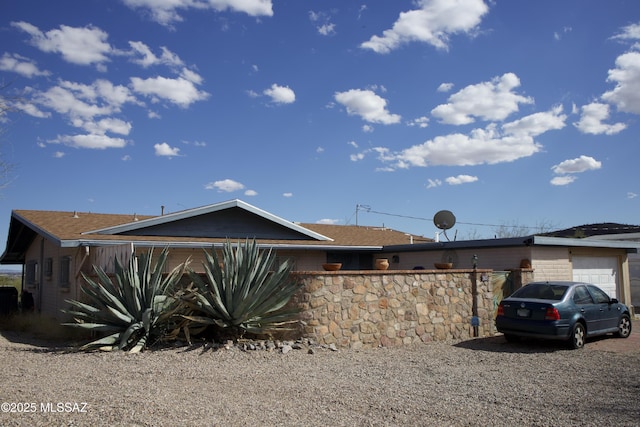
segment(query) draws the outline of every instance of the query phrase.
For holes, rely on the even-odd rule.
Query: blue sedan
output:
[[[527,337],[567,341],[572,348],[583,348],[586,338],[613,333],[619,337],[626,338],[630,335],[632,326],[629,308],[614,298],[610,298],[604,291],[592,284],[575,282],[533,282],[517,290],[499,304],[496,319],[496,329],[503,333],[507,341],[512,341],[520,337]]]

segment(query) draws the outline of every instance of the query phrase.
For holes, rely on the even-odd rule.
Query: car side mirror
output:
[[[620,302],[615,298],[611,298],[609,301],[610,304],[616,304]]]

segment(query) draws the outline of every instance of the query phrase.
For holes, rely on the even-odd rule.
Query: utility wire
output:
[[[381,215],[397,217],[417,220],[426,221],[433,221],[433,218],[428,218],[420,217],[398,214],[383,212],[372,210],[369,206],[365,205],[361,205],[357,204],[356,207],[356,213],[360,210],[367,212]],[[469,225],[473,226],[494,227],[502,227],[506,225],[502,224],[492,224],[476,223],[456,221],[456,224]],[[520,225],[516,226],[529,229],[535,229],[536,227],[521,226]]]

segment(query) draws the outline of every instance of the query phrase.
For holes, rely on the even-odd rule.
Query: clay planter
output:
[[[342,263],[326,263],[321,265],[325,271],[337,271],[341,269],[342,265]]]
[[[451,263],[434,263],[435,268],[438,269],[451,269],[453,266],[453,264]]]
[[[375,268],[378,270],[387,270],[389,267],[389,263],[388,259],[384,258],[379,258],[381,259],[376,259],[375,264]]]

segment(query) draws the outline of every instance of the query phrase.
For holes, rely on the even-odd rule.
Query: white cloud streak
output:
[[[192,9],[201,10],[208,9],[218,11],[230,10],[236,12],[246,13],[251,16],[257,17],[264,16],[273,16],[272,4],[271,0],[122,0],[124,4],[133,9],[142,9],[149,12],[152,19],[160,24],[170,27],[177,22],[182,22],[183,18],[178,11],[183,10]]]
[[[271,102],[277,104],[290,104],[295,102],[296,97],[294,91],[287,86],[280,86],[274,83],[270,88],[264,90],[262,93],[271,98]]]
[[[457,34],[464,34],[473,35],[480,23],[483,16],[489,12],[488,6],[481,0],[418,0],[416,5],[420,8],[401,13],[391,29],[385,30],[382,36],[375,35],[359,46],[364,49],[369,49],[382,54],[388,53],[406,43],[413,42],[423,42],[444,50],[448,49],[450,36]]]
[[[13,26],[25,32],[31,36],[30,43],[42,51],[52,53],[58,53],[68,62],[80,65],[84,65],[101,64],[109,61],[108,55],[113,51],[107,40],[108,34],[99,28],[91,26],[81,27],[73,27],[62,25],[57,29],[43,32],[33,25],[23,21],[18,22],[11,22]]]
[[[488,82],[467,86],[449,97],[448,103],[437,106],[431,111],[432,115],[440,119],[441,123],[457,125],[463,125],[473,123],[476,117],[488,121],[501,121],[505,119],[511,114],[518,111],[520,104],[531,104],[535,101],[531,98],[514,93],[514,89],[520,86],[520,79],[513,73],[507,73]]]
[[[345,106],[348,114],[360,116],[364,120],[371,123],[392,124],[399,123],[401,119],[400,115],[390,113],[387,109],[387,101],[370,90],[352,89],[344,92],[336,92],[333,97],[337,102]]]

